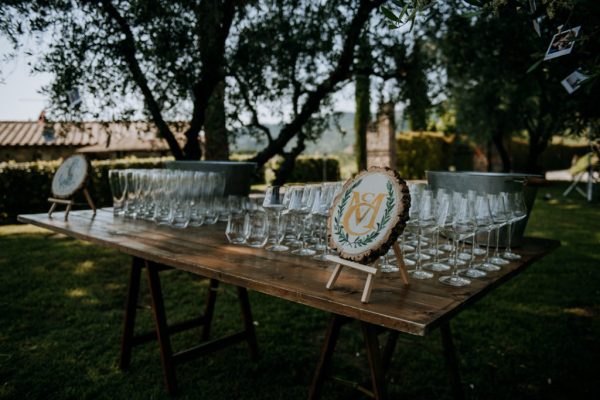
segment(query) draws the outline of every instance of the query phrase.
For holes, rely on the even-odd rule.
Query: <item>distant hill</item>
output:
[[[332,121],[329,126],[323,133],[320,139],[315,143],[307,143],[306,149],[304,154],[313,154],[317,153],[324,154],[339,154],[354,143],[354,113],[342,113],[339,119],[339,125],[341,132],[336,125]],[[266,141],[259,141],[254,138],[248,136],[244,136],[236,139],[232,145],[231,151],[236,152],[255,152],[261,149],[266,145]],[[274,136],[276,136],[281,128],[281,125],[267,125]],[[287,146],[293,147],[293,142]]]
[[[317,142],[313,143],[307,143],[304,154],[339,154],[348,149],[352,149],[355,140],[354,123],[354,113],[347,112],[341,114],[339,118],[339,129],[332,121]],[[232,152],[256,152],[266,146],[266,141],[260,141],[248,136],[244,136],[236,139],[231,148]],[[281,125],[267,125],[274,137],[276,137],[281,128]],[[396,122],[400,121],[401,114],[396,114]],[[291,148],[294,144],[293,140],[286,148]],[[405,125],[404,130],[409,129]]]

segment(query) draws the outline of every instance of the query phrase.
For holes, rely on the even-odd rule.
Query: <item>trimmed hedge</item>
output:
[[[455,136],[449,136],[436,132],[407,132],[398,134],[396,138],[397,148],[397,169],[404,179],[424,179],[426,170],[451,170],[464,171],[473,169],[474,144],[466,138],[459,136],[459,141],[455,140]],[[571,145],[560,143],[551,143],[541,155],[538,162],[544,171],[569,169],[574,157],[580,157],[589,152],[589,145]],[[513,138],[508,149],[514,171],[521,172],[526,169],[528,153],[528,144],[526,140]]]
[[[397,170],[404,179],[424,179],[426,170],[473,170],[473,151],[470,143],[460,140],[455,140],[454,136],[446,136],[442,133],[434,132],[406,132],[396,135],[397,153]]]
[[[299,156],[295,162],[295,166],[288,180],[290,182],[305,183],[309,182],[336,181],[340,180],[340,164],[338,159],[334,157],[322,158],[324,157]],[[275,176],[275,172],[280,166],[282,162],[282,158],[276,158],[267,163],[268,172],[264,175],[268,182],[272,182]]]
[[[0,224],[6,224],[15,223],[18,214],[47,212],[49,208],[48,198],[51,194],[51,182],[56,170],[61,164],[61,160],[43,161],[23,163],[0,163]],[[165,156],[164,158],[130,158],[114,160],[106,160],[92,161],[92,169],[89,184],[89,189],[96,206],[103,207],[111,205],[112,201],[108,178],[108,170],[113,169],[140,168],[163,168],[165,162],[173,159]],[[81,198],[75,198],[76,202],[85,202],[80,193]]]
[[[10,224],[16,222],[17,215],[28,213],[39,213],[48,211],[49,207],[47,199],[51,194],[51,182],[56,170],[61,164],[61,160],[21,163],[10,162],[0,163],[0,224]],[[141,168],[163,168],[166,162],[174,159],[170,157],[156,158],[133,158],[113,160],[104,160],[92,161],[92,174],[89,183],[89,189],[96,206],[100,207],[111,206],[112,200],[108,177],[108,171],[112,169]],[[299,157],[291,180],[297,182],[313,182],[322,180],[323,161],[321,158],[309,157]],[[328,157],[326,164],[328,180],[338,180],[340,175],[338,159]],[[271,168],[277,167],[279,161],[275,160],[268,163],[266,167],[260,170],[254,183],[265,183],[265,170],[272,175]],[[76,202],[81,203],[86,202],[80,193],[81,198],[75,198]],[[240,159],[243,157],[232,157]]]

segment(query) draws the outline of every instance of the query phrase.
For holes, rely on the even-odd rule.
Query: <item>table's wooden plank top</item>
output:
[[[308,258],[229,244],[224,234],[225,228],[224,224],[196,228],[180,229],[156,225],[150,222],[114,218],[110,209],[100,209],[94,219],[91,211],[71,211],[68,221],[64,221],[63,213],[55,213],[51,219],[46,214],[20,215],[19,221],[35,225],[79,239],[117,249],[128,254],[161,263],[196,274],[317,308],[416,335],[425,335],[441,322],[450,318],[467,305],[480,298],[492,289],[520,272],[526,267],[559,246],[558,241],[544,239],[526,238],[521,248],[514,250],[524,257],[481,280],[474,280],[468,287],[456,288],[443,285],[435,279],[423,281],[411,279],[410,286],[403,286],[399,273],[381,274],[375,279],[369,305],[359,302],[367,275],[345,268],[332,291],[325,290],[325,285],[333,269],[333,265]]]

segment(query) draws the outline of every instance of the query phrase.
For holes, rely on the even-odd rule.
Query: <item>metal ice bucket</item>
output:
[[[502,192],[515,192],[522,191],[523,193],[528,212],[526,218],[514,224],[512,228],[512,233],[511,246],[517,246],[520,244],[534,203],[537,190],[535,186],[528,184],[531,179],[543,178],[539,175],[512,173],[490,173],[466,171],[462,172],[434,171],[427,171],[427,180],[432,189],[443,188],[453,191],[463,191],[474,190],[480,192],[496,194]],[[508,227],[506,226],[500,230],[500,246],[506,246],[508,241],[507,234]],[[478,243],[483,244],[487,239],[487,232],[478,234],[477,239]],[[496,237],[494,231],[491,236],[491,243],[495,244]]]
[[[187,170],[210,172],[219,172],[224,174],[226,179],[224,195],[248,196],[250,189],[252,178],[255,173],[257,164],[253,162],[223,161],[174,161],[166,163],[166,168],[170,169]]]

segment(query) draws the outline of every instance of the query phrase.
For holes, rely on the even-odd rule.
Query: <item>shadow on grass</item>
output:
[[[135,348],[130,371],[122,372],[116,367],[129,261],[126,255],[27,226],[14,225],[0,228],[0,398],[166,399],[157,345],[152,343]],[[587,399],[600,397],[596,368],[600,364],[599,325],[600,296],[599,243],[600,208],[575,198],[565,199],[559,196],[562,186],[539,190],[554,197],[550,202],[538,199],[528,227],[528,235],[560,239],[562,247],[458,316],[453,324],[467,399]],[[177,367],[182,391],[181,399],[301,399],[306,398],[328,317],[325,313],[256,293],[250,294],[262,358],[253,364],[243,344]],[[447,399],[451,397],[437,331],[425,338],[402,336],[392,364],[389,389],[392,398]],[[323,399],[346,399],[365,398],[341,381],[368,384],[367,362],[358,325],[343,328],[330,378],[325,386]],[[177,270],[161,273],[169,322],[187,319],[202,312],[207,282]],[[214,337],[233,332],[242,327],[234,289],[224,286],[220,288],[215,312]],[[191,331],[174,336],[174,350],[196,345],[201,332]],[[139,330],[149,330],[153,325],[149,312],[139,312]],[[143,302],[147,302],[147,289],[142,281]]]

